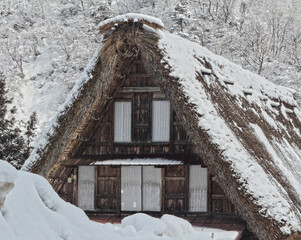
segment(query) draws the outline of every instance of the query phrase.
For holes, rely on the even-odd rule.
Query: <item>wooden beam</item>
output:
[[[98,208],[98,169],[99,171],[98,166],[95,166],[94,169],[94,183],[95,181],[94,188],[94,210],[97,210]]]
[[[211,216],[212,212],[211,210],[211,206],[212,202],[211,204],[212,188],[212,183],[211,174],[207,168],[208,173],[207,171],[207,185],[208,183],[207,190],[207,210],[208,216]]]
[[[116,189],[117,193],[116,208],[116,214],[117,216],[121,216],[121,168],[120,166],[117,170],[117,184]]]
[[[189,209],[189,165],[185,165],[184,167],[185,175],[185,191],[186,189],[184,203],[185,204],[184,207],[185,217]]]
[[[73,189],[74,199],[74,205],[78,206],[78,167],[76,167],[75,169],[74,167],[73,174],[75,174],[76,178],[74,181]]]
[[[160,154],[116,154],[94,155],[79,155],[69,159],[65,160],[62,164],[62,166],[69,167],[67,166],[71,167],[79,165],[88,165],[97,161],[101,161],[119,159],[131,159],[142,158],[140,159],[147,158],[159,158],[182,161],[188,164],[194,164],[201,165],[205,167],[203,160],[198,157],[197,155],[193,154],[177,153],[179,154],[162,153]]]
[[[162,190],[161,195],[162,193],[161,200],[161,214],[163,215],[165,212],[165,190],[166,192],[165,185],[165,167],[163,167],[161,171],[162,175]]]

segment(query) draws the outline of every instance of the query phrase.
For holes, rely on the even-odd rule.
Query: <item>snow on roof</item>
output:
[[[261,96],[267,96],[270,98],[279,100],[294,106],[298,106],[293,97],[293,90],[285,87],[278,86],[267,80],[246,70],[222,57],[214,54],[207,49],[197,44],[174,35],[162,30],[158,30],[160,35],[159,46],[163,54],[163,58],[162,62],[169,68],[171,76],[176,78],[181,85],[184,93],[187,97],[189,102],[193,104],[199,118],[199,127],[203,129],[210,135],[212,143],[216,144],[223,153],[224,159],[230,163],[246,192],[254,198],[254,203],[261,208],[261,213],[267,217],[272,218],[281,223],[286,223],[281,229],[283,233],[289,234],[293,231],[301,231],[300,218],[301,215],[291,211],[291,206],[295,205],[290,199],[288,193],[284,190],[279,182],[261,166],[254,157],[250,155],[236,135],[231,130],[226,122],[217,111],[216,107],[206,92],[203,85],[197,78],[203,67],[198,59],[204,59],[211,64],[213,73],[217,76],[221,84],[228,79],[234,82],[234,84],[226,87],[231,94],[244,98],[251,103],[261,107],[263,112],[266,108],[266,103],[261,101]],[[297,146],[293,146],[289,144],[276,153],[268,142],[260,127],[255,125],[251,125],[258,137],[258,141],[263,142],[265,146],[284,176],[287,176],[290,181],[292,186],[301,200],[301,171],[297,172],[292,168],[296,167],[301,168],[301,151]],[[246,97],[244,93],[244,89],[252,89],[252,94]],[[275,118],[271,121],[278,129],[282,127],[277,124]],[[207,85],[214,83],[207,78]],[[285,166],[288,161],[295,164]],[[282,154],[286,151],[291,152],[290,154]],[[284,146],[280,142],[279,145]]]
[[[115,17],[107,19],[99,23],[98,28],[100,28],[106,25],[111,23],[122,22],[126,22],[129,20],[131,20],[135,22],[140,22],[138,21],[144,20],[150,23],[153,23],[163,28],[164,26],[163,22],[159,19],[158,18],[142,14],[136,13],[126,13],[128,14],[120,15],[119,15]]]
[[[139,158],[135,159],[116,159],[112,160],[98,161],[94,163],[90,164],[93,165],[181,165],[183,164],[181,161],[173,160],[158,158]]]
[[[244,69],[240,66],[231,62],[223,57],[213,53],[206,48],[201,46],[198,44],[162,30],[158,30],[161,37],[159,43],[159,47],[165,52],[165,56],[162,61],[168,63],[171,68],[172,66],[171,72],[172,76],[182,79],[186,79],[190,81],[196,80],[196,74],[205,71],[203,66],[198,59],[204,59],[212,65],[213,73],[216,74],[222,85],[225,82],[235,83],[227,88],[232,94],[244,97],[244,92],[248,90],[251,91],[253,96],[248,98],[250,101],[255,102],[260,105],[260,96],[267,96],[273,99],[280,100],[294,106],[298,106],[294,98],[293,94],[296,90],[282,86],[277,85],[258,75]]]

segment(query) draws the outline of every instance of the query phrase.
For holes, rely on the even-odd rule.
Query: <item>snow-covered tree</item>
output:
[[[16,110],[13,108],[9,112],[11,116],[7,116],[8,114],[8,104],[11,103],[11,99],[8,99],[7,95],[7,91],[5,83],[5,78],[4,74],[0,71],[0,159],[5,160],[9,162],[17,168],[20,168],[28,156],[25,150],[25,145],[24,138],[22,137],[20,128],[15,125],[15,120],[13,116]]]
[[[33,112],[26,124],[26,130],[24,134],[25,136],[25,152],[27,156],[29,156],[31,151],[33,148],[32,143],[36,135],[35,130],[36,130],[37,116],[36,112]]]

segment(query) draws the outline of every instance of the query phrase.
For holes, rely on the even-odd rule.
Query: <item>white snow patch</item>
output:
[[[93,165],[182,165],[183,163],[183,162],[175,160],[164,159],[160,158],[138,158],[136,159],[116,159],[112,160],[98,161],[94,163],[90,164]]]
[[[193,227],[195,231],[199,231],[205,234],[212,239],[225,239],[223,240],[237,239],[238,235],[238,232],[234,231],[226,231],[218,229],[202,227],[197,227],[193,226]]]
[[[278,124],[277,126],[276,122],[273,117],[270,116],[266,111],[262,109],[262,115],[268,124],[275,128],[275,129],[279,129]]]
[[[143,235],[147,238],[150,234],[161,237],[160,239],[166,239],[189,240],[213,240],[211,239],[220,240],[234,240],[238,236],[238,232],[234,231],[226,231],[219,229],[208,228],[194,227],[187,221],[178,217],[171,215],[166,214],[161,217],[161,219],[151,217],[143,213],[139,213],[128,217],[123,218],[121,226],[124,227],[133,227],[137,233]]]
[[[282,105],[281,106],[280,110],[283,116],[288,120],[289,120],[288,115],[287,117],[287,113],[291,113],[287,110],[290,110],[284,107],[286,106]]]
[[[285,159],[281,159],[279,154],[277,154],[275,150],[266,137],[262,130],[258,125],[254,124],[250,124],[254,130],[256,135],[258,139],[265,147],[275,164],[283,174],[282,175],[287,177],[292,183],[292,187],[294,188],[300,199],[301,199],[301,188],[300,175],[297,180],[294,174],[292,174],[292,169],[288,168],[293,164],[283,164],[291,159],[292,155],[289,156],[288,153],[293,154],[294,152],[293,160],[295,161],[299,159],[296,155],[295,151],[291,148],[289,143],[285,140],[286,144],[278,144],[278,148],[281,150],[283,145],[286,147],[281,151],[282,156],[284,154],[286,155]],[[290,149],[292,151],[287,151]]]
[[[270,102],[271,106],[274,107],[279,107],[280,105],[280,103],[279,102],[271,101]]]
[[[124,227],[130,227],[128,226],[134,227],[135,230],[146,235],[150,233],[159,236],[163,236],[167,229],[167,225],[162,221],[158,218],[154,218],[146,214],[142,213],[137,213],[137,214],[130,216],[124,218],[121,223],[123,228]]]

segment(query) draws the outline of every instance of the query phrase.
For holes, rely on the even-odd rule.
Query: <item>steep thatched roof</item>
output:
[[[159,20],[150,19],[146,16],[133,14],[108,20],[100,25],[100,30],[103,34],[103,42],[80,80],[59,112],[50,129],[22,169],[45,175],[58,190],[69,172],[62,165],[80,144],[82,138],[88,137],[86,131],[92,124],[91,116],[97,109],[104,114],[130,70],[131,64],[140,53],[149,74],[155,79],[166,94],[171,99],[173,108],[181,119],[192,142],[196,145],[197,153],[205,162],[210,170],[216,177],[226,194],[247,222],[250,229],[261,239],[297,239],[301,230],[301,115],[293,96],[293,90],[278,86],[242,68],[196,44],[166,32]]]

